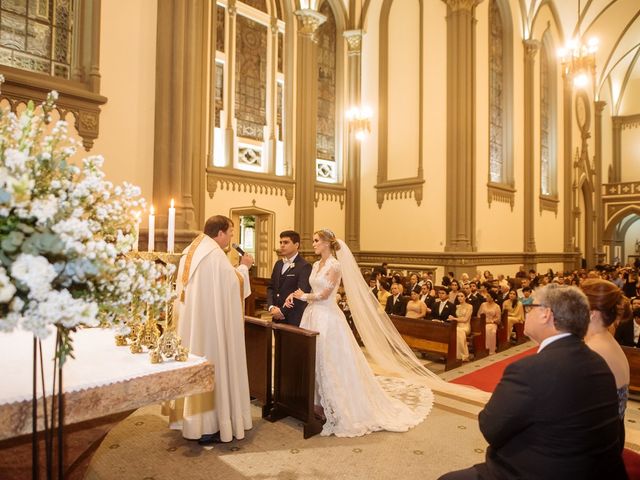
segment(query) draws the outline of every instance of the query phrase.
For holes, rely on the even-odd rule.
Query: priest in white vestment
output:
[[[252,423],[244,335],[244,318],[243,309],[244,299],[251,293],[249,281],[248,270],[253,263],[253,257],[245,255],[240,258],[241,265],[236,269],[232,266],[224,251],[230,244],[234,228],[232,220],[223,216],[214,216],[207,220],[204,230],[183,252],[177,275],[177,298],[174,310],[177,314],[178,331],[183,343],[193,354],[206,357],[214,367],[215,374],[214,391],[177,400],[170,414],[170,428],[182,430],[183,437],[208,443],[212,441],[228,442],[234,438],[241,439],[245,437],[245,430],[252,428]]]

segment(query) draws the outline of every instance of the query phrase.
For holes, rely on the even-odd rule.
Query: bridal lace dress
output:
[[[403,432],[422,422],[431,409],[433,396],[429,388],[423,385],[409,384],[398,378],[376,377],[356,341],[336,300],[336,293],[341,281],[341,262],[330,256],[322,267],[316,262],[310,275],[311,293],[303,297],[309,304],[305,310],[300,327],[319,332],[316,348],[316,403],[323,407],[326,420],[321,434],[345,437],[361,436],[374,431],[384,430],[398,432]]]

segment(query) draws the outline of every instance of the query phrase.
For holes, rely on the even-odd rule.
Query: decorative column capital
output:
[[[467,11],[471,12],[478,4],[482,2],[482,0],[442,0],[451,8],[452,12],[461,11]]]
[[[604,109],[607,104],[606,101],[600,100],[598,100],[594,102],[595,106],[595,113],[598,115],[602,115],[602,113]]]
[[[236,14],[237,12],[236,0],[228,0],[227,7],[226,11],[227,9],[228,14],[232,16]]]
[[[611,118],[614,130],[615,129],[621,129],[623,122],[623,118],[622,118],[619,116],[612,116]]]
[[[523,41],[525,57],[525,60],[529,61],[533,61],[540,47],[540,41],[533,39],[527,39]]]
[[[301,34],[309,36],[313,36],[319,27],[327,20],[326,16],[312,9],[302,9],[294,12],[298,19],[301,23],[301,28],[297,31]]]
[[[343,35],[347,42],[348,46],[348,55],[358,55],[361,53],[363,32],[362,30],[348,30],[343,32]]]
[[[275,35],[279,33],[278,20],[278,18],[276,17],[271,17],[270,20],[270,25],[271,33]]]

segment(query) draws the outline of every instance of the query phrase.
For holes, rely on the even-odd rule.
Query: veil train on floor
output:
[[[358,265],[351,251],[344,241],[338,240],[340,248],[336,253],[341,266],[343,283],[354,322],[368,354],[376,365],[384,370],[386,374],[401,376],[406,379],[416,381],[427,386],[437,393],[453,396],[483,404],[488,401],[490,394],[475,388],[450,383],[442,379],[422,365],[413,352],[403,339],[365,282]]]

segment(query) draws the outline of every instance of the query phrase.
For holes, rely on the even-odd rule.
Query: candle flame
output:
[[[170,208],[174,208],[174,199],[172,198],[170,202]]]

